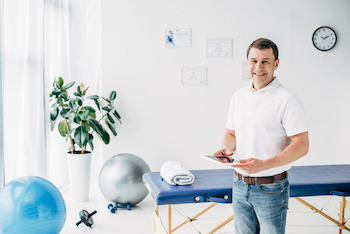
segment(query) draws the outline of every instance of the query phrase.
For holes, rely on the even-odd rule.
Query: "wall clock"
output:
[[[313,44],[318,50],[325,51],[331,50],[335,45],[337,40],[337,37],[335,31],[331,28],[326,26],[322,26],[315,30],[314,34],[313,32],[312,40]]]

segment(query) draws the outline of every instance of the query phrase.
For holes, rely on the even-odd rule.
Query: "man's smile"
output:
[[[253,72],[254,75],[258,76],[262,77],[260,76],[264,76],[268,73],[264,73],[258,74],[260,73],[255,73]]]

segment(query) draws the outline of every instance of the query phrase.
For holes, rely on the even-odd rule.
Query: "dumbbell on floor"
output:
[[[129,203],[125,205],[121,205],[116,203],[115,205],[111,204],[108,205],[108,209],[112,212],[110,213],[115,213],[118,208],[125,208],[129,210],[131,209],[131,207],[130,203]]]

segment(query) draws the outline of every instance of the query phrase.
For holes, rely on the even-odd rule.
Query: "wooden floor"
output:
[[[154,202],[150,195],[130,210],[122,209],[118,209],[116,213],[112,214],[107,208],[109,202],[104,198],[99,189],[98,185],[92,185],[90,190],[90,201],[81,203],[75,203],[71,201],[69,190],[63,193],[67,208],[67,219],[61,234],[86,234],[90,233],[95,234],[152,234],[154,226]],[[330,221],[318,214],[312,211],[293,199],[290,199],[290,208],[288,212],[286,234],[308,234],[312,233],[323,234],[337,234],[338,230],[337,226]],[[209,231],[216,225],[232,215],[232,206],[225,204],[219,204],[194,221],[182,227],[173,233],[177,234],[203,234]],[[338,220],[340,198],[336,196],[320,196],[316,197],[304,197],[303,199],[324,212],[333,218]],[[174,227],[183,222],[186,216],[190,217],[195,215],[208,206],[209,204],[191,204],[174,206],[172,210],[172,226]],[[97,209],[97,214],[93,215],[94,225],[90,228],[81,223],[78,227],[74,224],[80,220],[78,212],[83,209],[87,210],[90,213]],[[159,210],[164,226],[167,227],[167,206],[159,206]],[[215,233],[234,233],[234,221]],[[346,211],[345,216],[350,216]],[[345,234],[350,232],[342,231]]]

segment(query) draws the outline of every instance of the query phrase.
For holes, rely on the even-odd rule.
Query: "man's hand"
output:
[[[221,149],[217,151],[212,155],[216,156],[216,155],[218,156],[216,158],[220,161],[224,163],[229,163],[233,162],[233,159],[232,159],[225,157],[220,157],[223,156],[228,156],[233,155],[233,152],[229,151],[225,149]]]
[[[217,156],[221,155],[225,155],[228,156],[233,155],[233,152],[231,151],[229,151],[225,149],[221,149],[217,151],[212,155],[219,155]]]
[[[251,174],[256,173],[261,171],[266,170],[265,165],[265,161],[254,158],[250,158],[248,159],[240,160],[241,163],[240,164],[232,165],[232,167],[241,169],[249,174]]]

